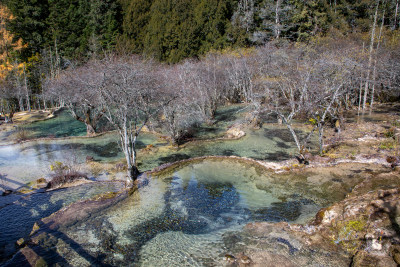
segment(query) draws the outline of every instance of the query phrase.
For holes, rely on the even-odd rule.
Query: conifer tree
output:
[[[9,21],[7,26],[10,31],[14,35],[16,39],[20,38],[29,45],[24,49],[22,57],[27,58],[36,52],[40,52],[41,49],[46,41],[46,32],[48,28],[46,22],[49,12],[49,4],[47,0],[6,0],[5,3],[13,15],[14,19]]]

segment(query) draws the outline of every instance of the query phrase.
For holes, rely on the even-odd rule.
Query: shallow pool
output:
[[[235,231],[240,231],[245,224],[256,221],[273,221],[304,222],[311,218],[320,208],[318,202],[274,182],[272,174],[264,171],[255,165],[239,161],[227,160],[204,160],[188,164],[165,174],[147,178],[145,185],[132,195],[113,206],[91,216],[89,220],[79,221],[72,225],[62,226],[53,232],[49,230],[38,238],[43,259],[48,263],[53,264],[57,263],[78,266],[106,265],[120,266],[221,266],[223,257],[228,252],[229,242],[241,242],[225,237]]]

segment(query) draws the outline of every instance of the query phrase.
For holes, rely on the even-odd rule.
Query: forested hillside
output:
[[[392,72],[391,80],[395,80],[396,70],[381,60],[394,55],[399,47],[399,1],[355,0],[315,1],[279,0],[105,0],[5,0],[0,5],[0,31],[1,95],[3,112],[47,107],[64,103],[47,95],[49,81],[57,79],[63,71],[82,65],[91,60],[100,60],[109,55],[138,55],[170,64],[178,63],[188,58],[198,60],[206,57],[209,52],[228,55],[246,47],[245,54],[250,53],[254,47],[262,47],[267,44],[272,44],[277,48],[288,50],[297,46],[308,45],[314,46],[321,42],[330,43],[334,46],[339,43],[353,44],[354,54],[348,56],[360,58],[358,68],[363,69],[360,88],[364,91],[373,87],[384,88],[387,81],[377,81],[377,72]],[[359,99],[358,103],[366,104],[366,99]],[[387,69],[376,69],[379,64]],[[246,64],[255,65],[252,61]]]
[[[34,54],[57,49],[62,57],[81,60],[102,52],[116,49],[134,53],[144,53],[163,61],[177,62],[185,58],[201,55],[212,49],[230,47],[259,45],[277,38],[287,39],[291,41],[307,41],[312,37],[327,33],[335,29],[346,35],[357,32],[369,32],[374,21],[374,14],[377,7],[379,19],[384,18],[384,25],[391,30],[398,28],[398,1],[381,1],[371,0],[343,1],[251,0],[180,0],[176,1],[168,0],[50,0],[6,0],[1,9],[6,7],[13,16],[13,20],[8,20],[7,29],[17,38],[21,38],[28,46],[20,56],[25,59]]]

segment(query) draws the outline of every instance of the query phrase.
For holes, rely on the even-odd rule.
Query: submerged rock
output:
[[[373,266],[392,267],[396,267],[398,266],[389,255],[380,255],[371,253],[364,250],[362,250],[357,252],[355,256],[353,257],[353,261],[351,265],[351,267],[358,267]]]
[[[13,191],[11,190],[5,190],[2,194],[2,196],[7,196],[13,193]]]
[[[390,250],[390,252],[395,262],[399,265],[400,265],[400,245],[393,245]]]

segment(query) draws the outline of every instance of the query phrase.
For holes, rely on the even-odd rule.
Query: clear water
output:
[[[63,110],[56,113],[54,118],[37,122],[31,123],[23,127],[28,131],[30,138],[55,137],[55,138],[77,136],[86,136],[86,128],[85,124],[73,118],[68,110]],[[233,124],[236,120],[240,119],[242,114],[246,111],[246,107],[243,105],[232,105],[230,106],[222,107],[217,110],[213,125],[202,125],[196,129],[194,137],[202,139],[211,138],[218,136],[223,136],[227,127]],[[100,128],[108,126],[107,124],[103,119],[99,123]]]
[[[0,174],[2,179],[15,184],[13,188],[41,177],[48,177],[50,171],[49,166],[55,161],[76,164],[84,163],[87,156],[92,156],[95,160],[103,162],[110,162],[123,159],[123,155],[118,144],[118,137],[114,132],[93,138],[87,138],[81,137],[64,139],[38,140],[14,145],[0,146]],[[138,154],[138,166],[141,171],[149,170],[162,164],[195,157],[215,155],[229,156],[233,155],[255,159],[276,161],[288,159],[296,152],[295,147],[289,132],[284,127],[270,126],[266,125],[263,129],[255,130],[248,130],[246,136],[238,140],[197,141],[188,143],[178,148],[169,146],[166,141],[151,133],[141,133],[137,142]],[[150,151],[139,151],[151,143],[155,148]],[[226,129],[221,121],[220,129]],[[231,108],[235,112],[239,111],[235,109]],[[37,123],[46,123],[46,121]]]
[[[195,157],[215,155],[222,156],[237,156],[250,158],[258,160],[279,161],[291,158],[296,152],[295,145],[289,132],[284,126],[276,126],[266,125],[258,130],[247,130],[246,135],[238,140],[227,140],[205,141],[190,142],[179,148],[167,147],[161,147],[154,153],[138,153],[138,161],[139,169],[144,170],[149,170],[162,164]]]
[[[76,187],[28,195],[7,206],[0,208],[0,262],[15,253],[16,248],[14,243],[20,238],[28,238],[33,226],[36,221],[48,216],[62,208],[76,201],[88,199],[105,192],[115,192],[121,190],[122,185],[118,183],[97,182],[90,184],[86,184]]]
[[[54,118],[42,121],[35,122],[23,127],[29,132],[29,138],[55,137],[82,136],[86,136],[86,128],[85,124],[79,121],[74,119],[68,111],[64,110],[57,113]]]
[[[114,134],[107,134],[93,138],[76,138],[33,141],[14,145],[0,146],[0,173],[3,180],[18,183],[25,183],[41,177],[47,177],[50,172],[49,166],[55,161],[76,164],[84,163],[87,156],[92,156],[96,161],[109,162],[124,159],[118,144],[118,137]],[[278,161],[290,158],[296,151],[291,137],[285,128],[278,129],[267,126],[259,130],[249,130],[246,136],[238,140],[224,140],[191,142],[180,148],[167,146],[165,142],[154,135],[149,133],[143,133],[139,136],[138,145],[138,168],[143,171],[152,169],[162,164],[195,157],[215,155],[228,156],[232,155],[262,160]],[[139,151],[151,143],[156,147],[151,151]]]
[[[281,186],[276,186],[273,178],[270,173],[263,173],[254,166],[231,160],[207,160],[187,165],[168,174],[149,178],[146,185],[124,200],[109,208],[91,216],[89,220],[79,221],[71,226],[62,226],[55,231],[39,237],[41,256],[49,263],[69,264],[75,266],[107,265],[121,266],[223,266],[222,259],[226,252],[227,243],[235,241],[225,239],[225,234],[234,231],[240,231],[245,224],[254,221],[278,221],[299,222],[311,218],[320,207],[318,203]],[[259,183],[263,184],[268,190],[260,189]]]

